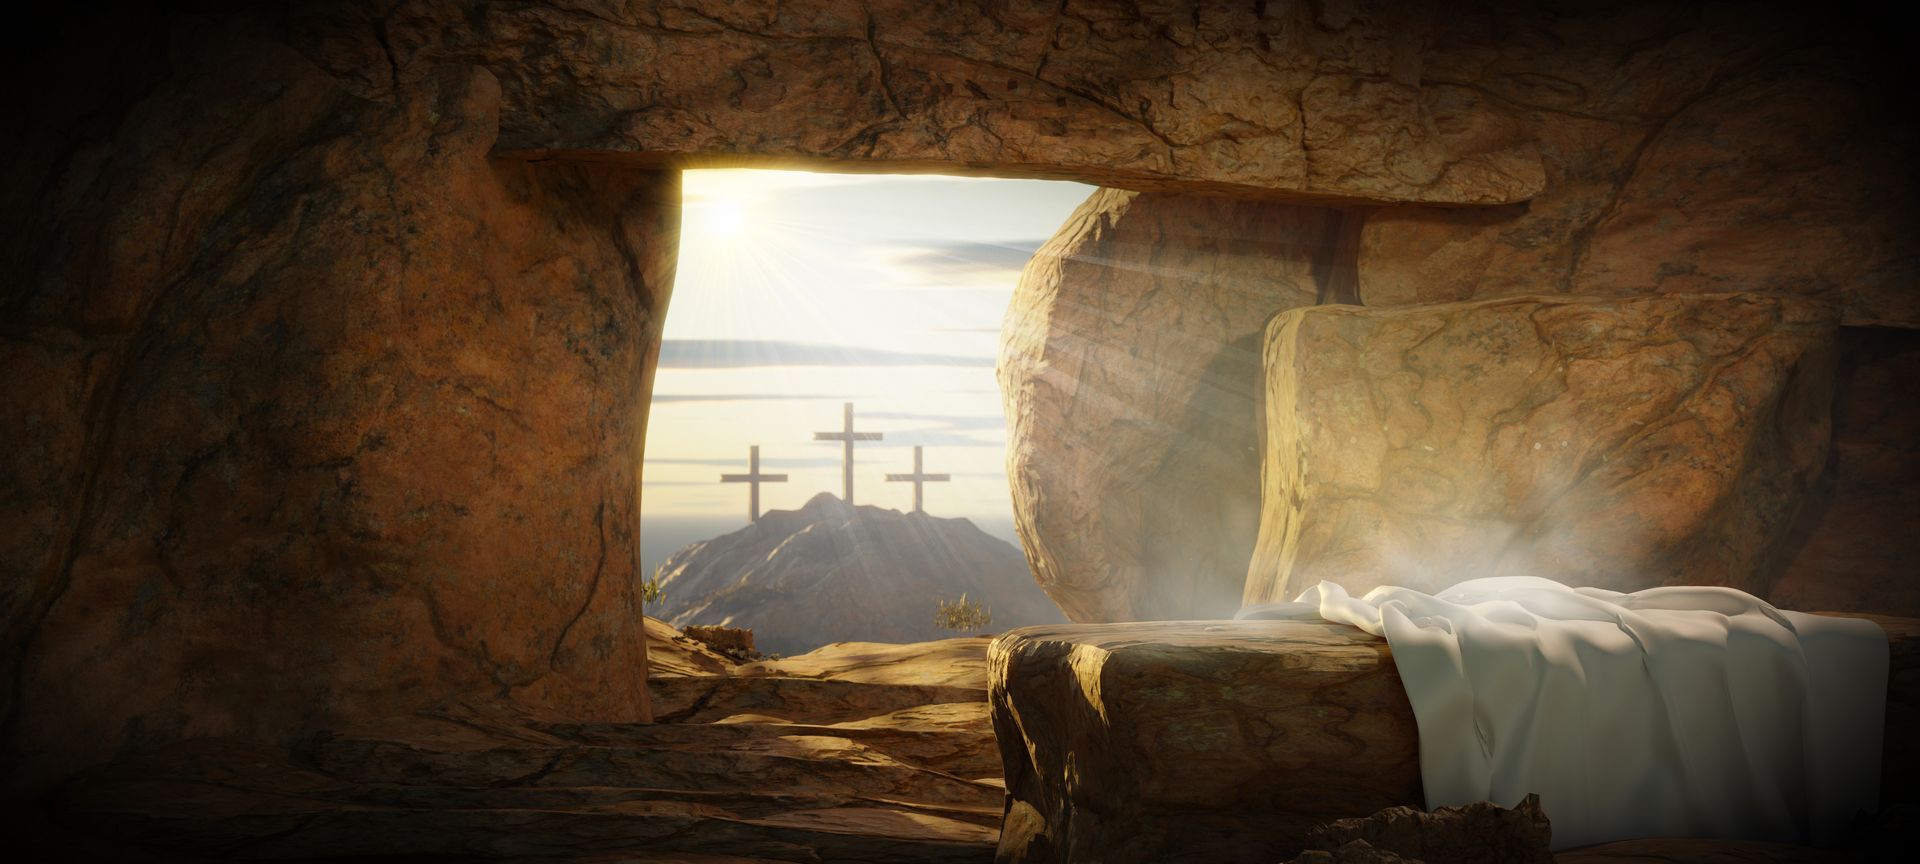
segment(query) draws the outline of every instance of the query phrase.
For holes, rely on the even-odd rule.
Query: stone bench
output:
[[[1006,633],[989,647],[989,697],[1009,790],[997,858],[999,862],[1241,862],[1271,864],[1297,854],[1310,828],[1333,819],[1365,815],[1393,805],[1422,805],[1416,724],[1386,641],[1340,624],[1270,621],[1193,621],[1028,627]],[[1920,717],[1920,621],[1865,615],[1889,632],[1892,654],[1883,802],[1910,799],[1916,746],[1902,731]]]
[[[1295,855],[1308,830],[1324,821],[1422,801],[1415,720],[1385,641],[1345,625],[1265,621],[1205,621],[1028,627],[1011,631],[989,647],[990,699],[1008,785],[1008,802],[999,849],[1000,862],[1274,862]]]

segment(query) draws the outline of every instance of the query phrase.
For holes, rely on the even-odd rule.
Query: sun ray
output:
[[[999,327],[1019,272],[1002,247],[1029,249],[1051,233],[1091,190],[1073,183],[727,170],[684,172],[681,257],[665,335],[666,339],[761,343],[804,343],[811,347],[807,364],[779,363],[749,367],[693,368],[662,366],[655,383],[655,394],[682,396],[655,402],[649,424],[643,512],[647,517],[736,516],[741,509],[733,490],[720,490],[716,462],[744,460],[748,447],[759,443],[766,468],[790,474],[793,481],[762,489],[762,510],[792,509],[818,491],[839,489],[838,468],[807,431],[836,421],[840,401],[853,399],[872,428],[889,434],[861,463],[876,472],[901,470],[917,442],[954,472],[955,481],[929,496],[930,511],[1010,523],[1010,495],[1004,474],[1005,425],[992,367]],[[994,251],[994,264],[963,279],[913,267],[952,263],[952,249]],[[911,495],[875,474],[862,503],[908,508]],[[888,354],[974,357],[969,366],[871,365]],[[754,399],[726,400],[727,393],[752,394]]]

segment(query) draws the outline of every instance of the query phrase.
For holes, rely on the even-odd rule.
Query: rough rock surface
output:
[[[197,4],[182,13],[74,14],[69,30],[7,27],[10,118],[0,137],[0,355],[10,383],[1,395],[0,618],[0,733],[9,789],[30,786],[122,746],[218,733],[273,738],[320,722],[475,696],[580,716],[632,715],[645,693],[628,678],[643,644],[629,592],[634,471],[671,246],[664,179],[610,166],[769,161],[1065,177],[1119,185],[1398,205],[1369,215],[1357,258],[1361,299],[1382,304],[1542,292],[1641,293],[1733,288],[1809,294],[1856,324],[1916,325],[1911,54],[1885,19],[1800,4],[1538,3],[1203,3],[1144,13],[1131,4],[997,4],[956,10],[896,0],[723,4],[511,4],[410,0],[395,3]],[[1906,500],[1893,493],[1850,512],[1836,496],[1829,525]],[[1784,584],[1818,580],[1843,538]]]
[[[1407,806],[1387,808],[1369,816],[1337,820],[1311,830],[1307,841],[1310,850],[1343,850],[1356,843],[1427,864],[1555,864],[1551,848],[1551,827],[1536,795],[1530,795],[1510,809],[1488,801],[1427,811]],[[1316,860],[1305,855],[1294,860],[1302,863]]]
[[[677,181],[671,174],[493,159],[500,87],[485,69],[444,66],[375,103],[349,93],[290,47],[210,24],[177,32],[166,75],[105,126],[33,128],[33,135],[73,135],[65,159],[32,181],[44,196],[35,221],[7,239],[0,357],[9,378],[0,417],[0,599],[5,617],[0,697],[9,790],[27,789],[128,746],[206,735],[276,740],[320,726],[469,699],[533,706],[556,719],[636,720],[645,717],[644,648],[634,583],[637,492],[650,352],[655,350],[677,238]]]
[[[1260,339],[1269,318],[1285,309],[1314,303],[1323,290],[1322,251],[1337,231],[1342,213],[1329,209],[1105,189],[1092,195],[1028,264],[1013,295],[1003,331],[998,371],[1010,425],[1008,460],[1018,528],[1040,586],[1077,622],[1227,617],[1237,608],[1258,524],[1258,412]]]
[[[1002,862],[1244,862],[1270,864],[1300,852],[1314,825],[1422,800],[1413,714],[1384,641],[1342,624],[1220,621],[1080,625],[1023,628],[1003,635],[990,646],[990,696],[1009,792],[998,855]]]
[[[1001,862],[1275,862],[1316,847],[1330,853],[1299,860],[1341,862],[1445,860],[1459,835],[1425,830],[1415,811],[1379,810],[1421,805],[1416,726],[1386,643],[1349,626],[1296,622],[1155,622],[1025,628],[1002,635],[989,647],[990,697],[1009,793],[998,853]],[[1910,812],[1915,800],[1910,781],[1920,749],[1904,731],[1920,720],[1920,620],[1860,614],[1888,632],[1891,658],[1882,804],[1890,812]],[[1561,861],[1792,861],[1796,847],[1735,841],[1657,839],[1631,841],[1562,853]],[[1476,805],[1441,821],[1485,825],[1478,816],[1516,819],[1523,830],[1500,835],[1549,840],[1531,814]],[[1868,848],[1906,849],[1911,833],[1897,823],[1861,840]],[[1519,860],[1535,860],[1532,841],[1510,847]],[[1331,829],[1324,824],[1345,818],[1368,824]],[[1425,859],[1408,838],[1434,843]],[[1480,853],[1464,853],[1470,861],[1490,860]]]
[[[704,645],[708,648],[732,659],[736,662],[748,662],[759,659],[761,653],[755,648],[752,629],[717,626],[690,626],[683,629],[683,635]]]
[[[1368,220],[1362,270],[1369,304],[1517,295],[1759,290],[1814,294],[1845,308],[1848,323],[1920,324],[1920,254],[1904,241],[1920,228],[1906,157],[1920,141],[1906,98],[1915,76],[1895,36],[1869,16],[1830,16],[1800,4],[1628,2],[1544,6],[1519,0],[1481,0],[1437,6],[1388,2],[1313,4],[1207,2],[1152,8],[1111,0],[1066,5],[1030,0],[975,11],[904,1],[636,4],[612,8],[454,2],[377,7],[306,6],[287,23],[292,42],[366,94],[379,95],[447,61],[485,65],[505,84],[502,145],[531,155],[630,154],[633,159],[922,168],[1077,179],[1117,187],[1394,204]]]
[[[1910,155],[1920,144],[1920,129],[1909,103],[1915,69],[1894,34],[1866,19],[1838,19],[1792,4],[1607,3],[1552,10],[1481,2],[1436,15],[1421,74],[1426,85],[1469,87],[1525,116],[1549,173],[1545,191],[1525,205],[1490,209],[1389,207],[1372,212],[1364,229],[1358,265],[1361,297],[1369,306],[1551,293],[1606,295],[1740,290],[1808,294],[1843,310],[1845,323],[1920,326],[1920,251],[1908,239],[1920,233],[1920,201],[1914,194]]]
[[[1920,532],[1912,529],[1920,508],[1920,401],[1912,397],[1920,382],[1920,331],[1892,328],[1842,328],[1840,342],[1840,364],[1833,409],[1834,456],[1801,525],[1798,550],[1768,598],[1783,608],[1850,610],[1920,618],[1920,575],[1913,563],[1920,560]]]
[[[974,7],[895,0],[736,3],[703,2],[575,7],[559,4],[413,3],[389,12],[313,4],[289,22],[294,44],[373,94],[440,62],[472,62],[493,69],[508,96],[501,146],[534,154],[587,151],[644,157],[826,162],[853,168],[924,169],[1080,179],[1115,186],[1171,186],[1305,197],[1482,204],[1521,201],[1541,190],[1539,156],[1513,125],[1506,105],[1467,89],[1423,87],[1418,70],[1433,11],[1400,3],[1318,5],[1210,2],[1153,8],[1109,0],[1070,4],[1025,0]]]
[[[1062,621],[1059,611],[1034,585],[1019,549],[978,529],[970,520],[941,518],[862,505],[853,508],[829,493],[820,493],[796,511],[774,510],[741,530],[683,548],[661,565],[658,575],[663,593],[653,612],[677,626],[726,625],[750,628],[759,650],[773,654],[800,653],[834,641],[920,642],[952,635],[934,622],[938,600],[965,596],[989,608],[996,628]]]
[[[1387,583],[1433,591],[1481,575],[1536,575],[1572,584],[1630,590],[1664,584],[1728,585],[1764,597],[1786,547],[1784,536],[1827,459],[1835,325],[1811,300],[1747,294],[1617,298],[1520,298],[1396,308],[1325,306],[1285,313],[1274,321],[1268,337],[1267,445],[1261,537],[1247,583],[1247,603],[1283,601],[1324,578],[1357,593]]]
[[[911,646],[887,646],[885,683],[853,680],[874,675],[875,656],[858,651],[789,658],[820,677],[788,678],[765,666],[752,677],[667,674],[652,682],[664,706],[683,692],[701,691],[702,711],[676,722],[645,724],[543,722],[520,713],[497,711],[419,714],[315,736],[292,748],[226,739],[203,740],[133,752],[62,787],[55,816],[97,838],[223,858],[477,857],[519,860],[690,862],[705,864],[776,864],[786,862],[990,861],[1003,798],[998,755],[985,702],[985,638],[933,642],[923,656]],[[654,621],[655,653],[668,654],[676,633]],[[774,706],[766,696],[777,688],[787,697]]]
[[[649,678],[731,674],[738,661],[717,652],[701,641],[691,638],[665,622],[649,616],[646,620],[647,653]]]

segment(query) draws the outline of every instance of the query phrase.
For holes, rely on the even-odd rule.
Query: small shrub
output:
[[[969,632],[977,632],[991,625],[991,609],[971,601],[964,592],[957,600],[950,601],[943,599],[939,600],[935,618],[936,625],[947,630]]]
[[[641,583],[642,603],[650,605],[658,602],[664,593],[657,573],[655,576]]]

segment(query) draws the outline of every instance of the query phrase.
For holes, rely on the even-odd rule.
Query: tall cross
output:
[[[850,507],[854,502],[853,485],[854,441],[881,440],[884,433],[870,432],[855,432],[853,428],[853,403],[849,402],[843,404],[843,430],[838,432],[814,432],[814,441],[844,441],[843,476],[843,498]]]
[[[923,485],[928,482],[948,482],[952,477],[948,474],[929,474],[924,472],[922,460],[922,446],[914,445],[913,472],[909,474],[891,473],[887,474],[885,480],[892,482],[910,482],[914,483],[913,512],[923,512]]]
[[[760,473],[759,446],[754,444],[750,448],[749,472],[745,474],[722,474],[720,480],[724,483],[750,483],[750,522],[756,522],[760,514],[759,487],[762,482],[786,482],[789,477],[785,474],[764,474]]]

